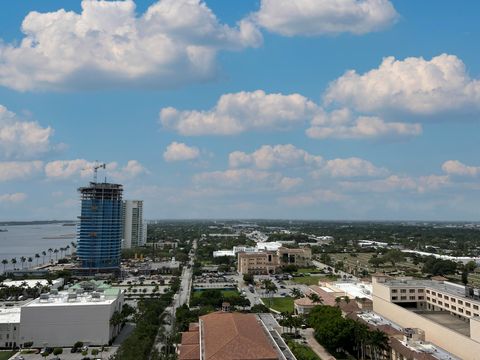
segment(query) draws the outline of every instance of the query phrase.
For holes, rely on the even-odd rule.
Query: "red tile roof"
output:
[[[194,345],[187,345],[182,343],[180,347],[180,351],[178,359],[181,360],[200,360],[200,348],[198,344]]]
[[[271,360],[278,359],[279,356],[273,346],[255,314],[228,313],[224,312],[216,312],[200,317],[201,330],[202,336],[202,346],[206,360]]]

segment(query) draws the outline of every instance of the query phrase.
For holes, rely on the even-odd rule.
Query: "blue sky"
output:
[[[125,184],[125,197],[145,200],[147,218],[248,218],[479,220],[480,180],[480,65],[477,41],[480,29],[476,18],[480,5],[472,1],[304,0],[207,1],[191,0],[125,1],[24,1],[14,4],[0,2],[0,220],[75,218],[79,211],[77,188],[92,179],[91,166],[96,159],[109,165],[99,176]]]

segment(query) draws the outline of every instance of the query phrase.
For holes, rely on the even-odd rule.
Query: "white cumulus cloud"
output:
[[[319,166],[322,162],[322,157],[320,156],[310,154],[304,150],[298,148],[291,144],[287,144],[283,145],[263,145],[257,150],[250,154],[244,152],[236,151],[229,154],[229,166],[235,168],[254,165],[253,166],[260,169],[270,169],[276,167],[314,166]]]
[[[194,135],[229,135],[238,134],[250,130],[281,129],[287,129],[299,124],[312,117],[317,108],[315,104],[302,95],[296,94],[285,95],[281,94],[267,94],[261,90],[251,92],[242,92],[222,95],[213,109],[206,111],[199,111],[195,110],[183,111],[170,107],[162,109],[160,113],[160,122],[166,128],[172,129],[183,135],[189,136]]]
[[[480,167],[478,166],[468,166],[457,160],[448,160],[442,164],[442,170],[446,173],[450,175],[465,176],[473,176],[480,175]]]
[[[16,193],[0,194],[0,203],[18,203],[23,201],[27,198],[27,194],[18,192]]]
[[[325,175],[333,177],[362,177],[360,176],[373,177],[382,176],[388,173],[387,169],[377,167],[369,161],[355,157],[349,158],[339,158],[326,161],[326,162],[322,168],[312,172],[312,176],[318,179]]]
[[[196,147],[191,147],[183,143],[173,142],[168,146],[163,154],[163,158],[168,162],[182,161],[191,160],[195,159],[199,157],[200,153],[199,149]]]
[[[362,34],[383,29],[394,23],[398,16],[391,2],[387,0],[261,0],[260,9],[252,16],[259,25],[272,32],[287,36],[303,35],[309,36],[344,33]]]
[[[4,106],[0,104],[0,157],[9,158],[22,158],[35,157],[51,150],[50,139],[53,134],[53,129],[49,127],[44,128],[34,121],[23,121],[18,118],[16,114],[10,111]]]
[[[384,58],[379,67],[360,75],[354,70],[348,71],[342,76],[331,83],[324,96],[326,103],[336,103],[352,107],[358,111],[372,111],[395,110],[423,115],[437,114],[447,111],[463,111],[465,107],[479,109],[480,99],[480,80],[470,78],[461,59],[454,55],[442,54],[429,60],[419,57],[410,57],[403,60],[397,60],[393,57]]]
[[[216,54],[220,49],[237,50],[247,47],[256,47],[262,43],[262,37],[256,26],[248,19],[241,20],[234,28],[221,24],[215,15],[202,0],[160,0],[149,7],[144,14],[137,16],[135,12],[135,3],[131,0],[120,1],[82,0],[80,13],[62,10],[47,13],[31,12],[23,19],[22,30],[24,37],[19,44],[0,44],[0,84],[21,91],[37,89],[63,89],[99,87],[110,87],[123,84],[167,88],[189,82],[200,81],[211,78],[216,73]]]
[[[231,169],[223,171],[216,171],[199,173],[194,175],[193,182],[197,185],[203,185],[236,189],[250,188],[276,190],[287,191],[301,184],[303,180],[299,178],[293,178],[284,176],[279,173],[253,169]]]
[[[93,172],[94,166],[98,163],[82,159],[75,159],[73,160],[57,160],[46,163],[44,168],[47,178],[55,180],[61,180],[70,179],[75,177],[86,178],[93,178]],[[121,181],[134,178],[147,171],[143,165],[136,160],[129,160],[126,165],[122,167],[116,162],[111,162],[106,164],[106,173],[107,179],[111,178],[116,181]],[[99,175],[99,180],[102,180],[102,174]]]
[[[43,167],[43,161],[13,161],[11,162],[0,162],[0,181],[6,181],[18,179],[24,179],[29,177],[36,173],[42,171]]]

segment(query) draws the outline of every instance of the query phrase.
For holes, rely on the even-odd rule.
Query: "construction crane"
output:
[[[100,164],[96,161],[93,167],[94,175],[94,179],[93,177],[94,183],[97,183],[97,177],[98,169],[106,169],[106,165],[107,164],[103,163]]]

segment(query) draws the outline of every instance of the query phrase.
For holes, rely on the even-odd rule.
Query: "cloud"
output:
[[[336,138],[339,139],[362,139],[385,138],[400,138],[416,136],[422,134],[422,126],[419,124],[412,124],[400,122],[386,122],[381,118],[374,116],[361,116],[344,125],[340,125],[332,123],[331,125],[320,126],[314,125],[307,129],[306,133],[308,137],[316,139]]]
[[[394,23],[398,17],[398,15],[390,1],[386,0],[262,0],[259,11],[251,15],[257,23],[271,32],[287,36],[294,36],[298,35],[311,36],[342,33],[346,32],[358,35],[383,29]]]
[[[27,161],[23,162],[17,161],[15,162],[0,162],[0,181],[8,181],[18,179],[24,179],[29,177],[36,173],[41,171],[43,167],[43,161]]]
[[[442,166],[442,170],[446,173],[450,175],[465,176],[472,176],[480,175],[480,167],[470,166],[464,164],[457,160],[449,160],[445,162],[444,162]]]
[[[423,193],[429,191],[436,190],[440,188],[445,187],[451,184],[449,177],[442,175],[437,175],[421,176],[417,178],[400,175],[391,175],[386,178],[377,180],[359,181],[355,182],[347,181],[341,182],[340,185],[344,190],[359,192],[374,192],[383,193],[388,192],[407,191],[419,193]]]
[[[250,189],[254,188],[258,190],[276,190],[287,191],[299,185],[304,181],[300,178],[296,178],[286,177],[276,172],[271,172],[252,169],[228,169],[230,170],[221,171],[205,172],[194,175],[193,182],[197,185],[211,185],[235,189],[250,188]]]
[[[49,127],[45,128],[41,127],[37,122],[20,121],[14,112],[9,111],[5,106],[0,105],[0,157],[9,158],[22,158],[35,157],[51,150],[50,139],[53,134],[53,129]]]
[[[280,203],[290,206],[297,206],[299,207],[312,205],[322,203],[338,203],[343,202],[349,199],[349,197],[345,195],[339,193],[332,190],[324,189],[315,189],[313,191],[294,195],[282,197],[278,199]]]
[[[19,193],[0,194],[0,203],[9,203],[13,204],[14,203],[18,203],[24,201],[27,197],[27,195],[25,193],[21,193],[17,192]]]
[[[54,180],[64,180],[76,177],[85,178],[93,178],[93,169],[97,162],[88,161],[84,159],[76,159],[74,160],[58,160],[50,162],[45,165],[45,173],[47,178]],[[116,181],[120,181],[132,179],[143,173],[148,171],[136,160],[129,160],[125,166],[119,167],[118,162],[111,162],[106,165],[106,175]]]
[[[344,75],[331,83],[324,96],[326,104],[335,103],[350,106],[359,111],[373,111],[396,110],[415,114],[426,115],[438,114],[447,111],[462,111],[466,108],[473,108],[478,109],[480,101],[480,80],[470,78],[462,61],[455,55],[443,54],[426,61],[421,57],[410,57],[403,60],[397,60],[393,57],[384,58],[380,66],[361,75],[354,70],[347,71]]]
[[[216,72],[216,55],[219,50],[240,50],[247,47],[256,47],[262,44],[262,35],[249,19],[241,20],[234,28],[220,23],[213,13],[202,0],[161,0],[151,5],[144,14],[137,16],[135,12],[135,4],[132,0],[113,1],[82,0],[80,14],[62,9],[48,13],[30,12],[22,22],[22,31],[25,35],[20,44],[0,44],[0,84],[21,91],[40,89],[68,89],[110,87],[122,85],[168,88],[182,84],[212,79]]]
[[[200,135],[235,135],[249,130],[288,129],[295,125],[301,124],[312,116],[317,109],[316,105],[305,97],[298,94],[285,95],[281,94],[267,94],[261,90],[251,92],[241,92],[222,95],[213,109],[206,111],[181,111],[171,107],[163,108],[160,113],[160,122],[166,128],[172,129],[185,136]]]
[[[163,158],[168,162],[182,161],[191,160],[195,159],[199,157],[200,153],[199,149],[196,147],[191,147],[183,143],[172,142],[167,148],[163,154]]]
[[[355,157],[343,159],[339,158],[326,161],[325,165],[321,169],[311,172],[312,176],[317,179],[327,175],[333,177],[358,177],[363,176],[374,177],[386,175],[388,173],[387,169],[377,167],[369,161]]]
[[[273,146],[269,145],[263,145],[257,150],[250,154],[244,152],[236,151],[229,154],[229,165],[233,168],[243,167],[252,165],[259,169],[270,169],[276,167],[292,167],[308,165],[309,166],[319,166],[322,162],[322,157],[309,154],[309,153],[304,150],[298,148],[291,144],[287,144],[283,145],[277,145]]]

